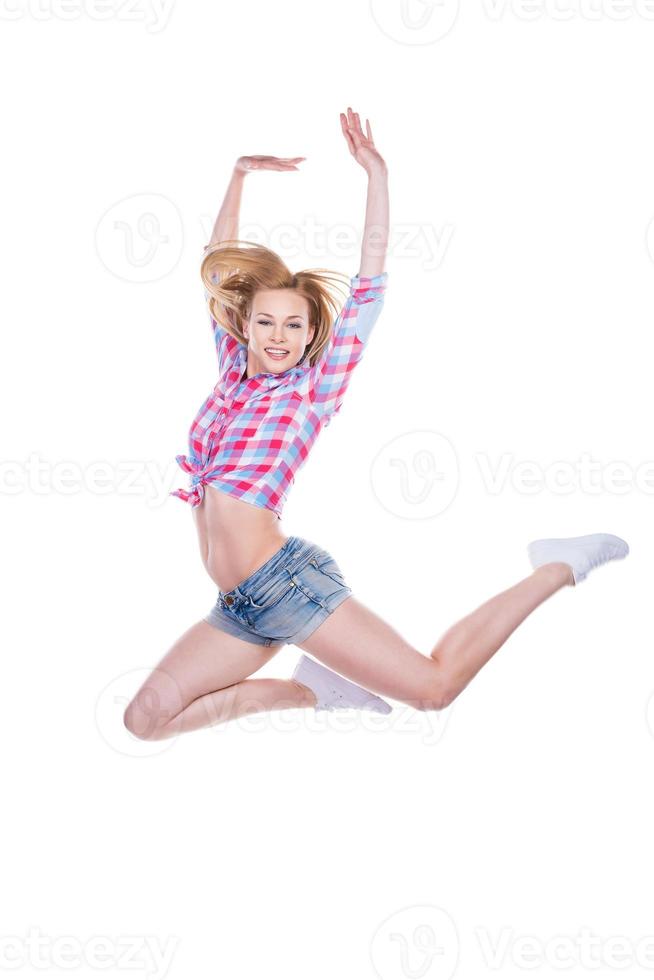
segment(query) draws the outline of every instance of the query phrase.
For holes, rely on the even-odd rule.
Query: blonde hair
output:
[[[312,339],[307,345],[301,361],[314,365],[331,337],[334,319],[342,306],[330,291],[329,285],[342,286],[346,294],[349,289],[349,280],[343,284],[338,277],[344,275],[321,268],[292,273],[277,254],[264,246],[246,240],[229,239],[207,247],[201,266],[201,277],[208,294],[207,299],[210,315],[232,336],[247,347],[248,341],[243,332],[243,322],[249,318],[255,293],[262,289],[292,289],[309,302],[309,325],[316,328]]]

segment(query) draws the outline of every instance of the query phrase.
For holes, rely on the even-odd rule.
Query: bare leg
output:
[[[439,665],[442,675],[446,679],[445,698],[447,703],[452,701],[504,643],[520,623],[546,599],[565,585],[575,585],[569,565],[561,563],[549,563],[542,566],[515,585],[493,597],[470,614],[453,625],[439,640],[430,655]]]
[[[313,694],[293,680],[261,678],[244,679],[268,662],[284,645],[259,646],[229,635],[202,620],[188,629],[175,643],[162,659],[137,692],[124,713],[124,724],[133,735],[146,740],[158,740],[257,712],[296,707],[307,707],[316,702]]]
[[[570,567],[563,563],[550,563],[541,567],[515,585],[495,596],[450,628],[440,639],[428,657],[409,644],[394,628],[351,595],[299,646],[332,669],[379,695],[394,698],[420,709],[440,709],[450,704],[525,618],[549,597],[564,586],[574,584]]]
[[[345,600],[311,636],[299,646],[338,672],[382,696],[389,696],[420,709],[438,709],[450,704],[528,614],[562,586],[573,584],[569,566],[561,563],[543,565],[522,581],[492,598],[446,631],[428,657],[416,650],[388,624],[352,596]],[[139,738],[158,740],[259,712],[315,705],[315,696],[309,689],[291,679],[247,678],[270,660],[283,645],[260,646],[235,638],[201,620],[179,638],[140,688],[124,713],[125,726]]]

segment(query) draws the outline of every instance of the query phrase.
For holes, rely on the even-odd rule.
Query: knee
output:
[[[123,723],[126,729],[136,738],[146,741],[153,741],[165,737],[161,714],[157,712],[149,711],[140,705],[137,697],[132,700],[125,710],[123,716]]]

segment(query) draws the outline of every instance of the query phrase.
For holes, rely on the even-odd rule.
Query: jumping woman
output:
[[[176,641],[136,694],[123,715],[127,729],[141,739],[161,739],[256,712],[290,708],[366,708],[388,714],[392,709],[383,695],[422,710],[439,710],[450,704],[529,614],[562,587],[578,585],[594,567],[627,556],[628,544],[610,533],[532,541],[527,550],[533,573],[492,598],[449,629],[427,656],[411,646],[395,629],[355,598],[338,563],[326,549],[306,538],[284,534],[280,521],[288,490],[323,427],[339,410],[354,369],[361,359],[382,308],[388,275],[385,269],[389,215],[387,167],[375,144],[368,119],[364,135],[357,112],[340,113],[342,132],[349,152],[367,174],[367,201],[359,272],[351,278],[344,305],[334,299],[329,287],[339,279],[324,268],[293,273],[272,250],[238,238],[240,200],[245,175],[257,170],[295,171],[303,158],[239,157],[200,267],[218,359],[218,382],[198,412],[189,432],[189,455],[177,455],[177,462],[190,477],[190,488],[171,493],[191,505],[204,566],[219,590],[215,606]],[[287,643],[305,650],[289,679],[251,678]]]

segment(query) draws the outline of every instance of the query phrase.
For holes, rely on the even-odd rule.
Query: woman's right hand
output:
[[[282,158],[273,156],[259,155],[254,155],[250,156],[242,156],[237,159],[235,166],[235,171],[243,173],[248,173],[254,170],[298,170],[297,163],[306,159],[305,157],[287,158]]]

